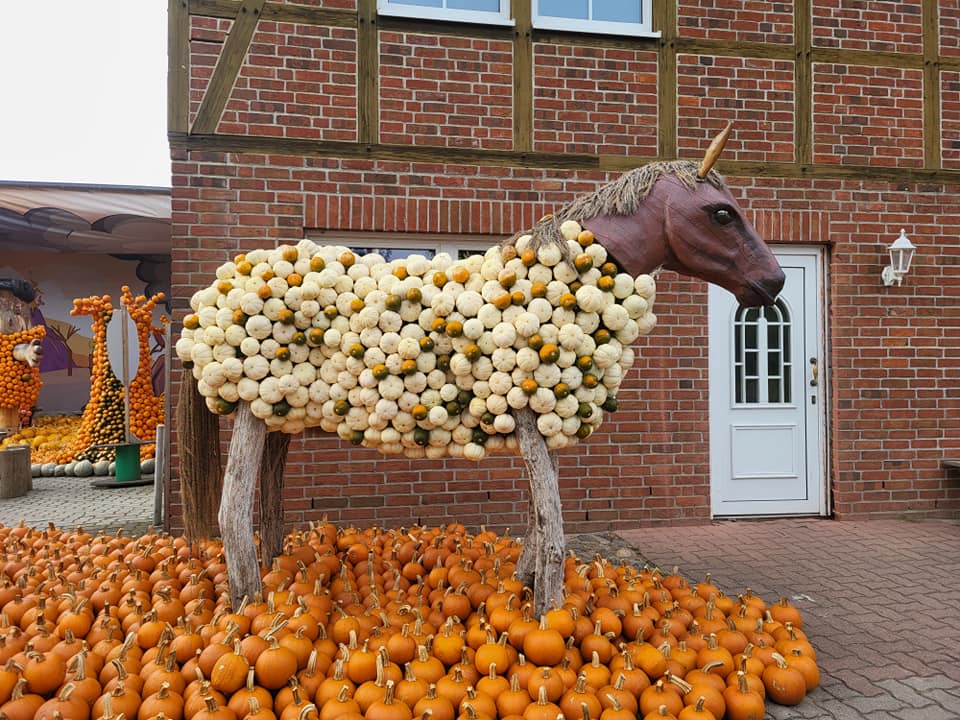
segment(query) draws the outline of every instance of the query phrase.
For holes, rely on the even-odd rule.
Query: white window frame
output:
[[[660,31],[652,31],[652,0],[639,0],[641,7],[641,22],[637,23],[589,20],[543,15],[539,14],[539,0],[532,0],[532,22],[533,28],[588,33],[624,35],[634,37],[660,37]],[[588,0],[591,14],[593,4],[604,0]]]
[[[339,245],[350,247],[368,247],[413,250],[431,250],[438,254],[446,253],[456,262],[460,250],[465,250],[473,254],[481,254],[494,245],[500,243],[499,239],[489,236],[437,234],[433,236],[419,233],[395,233],[344,231],[312,231],[307,233],[308,238],[318,244]]]
[[[379,15],[406,17],[433,20],[493,25],[513,26],[514,22],[510,14],[510,0],[498,0],[499,11],[477,11],[429,7],[405,3],[401,0],[377,0],[377,10]]]

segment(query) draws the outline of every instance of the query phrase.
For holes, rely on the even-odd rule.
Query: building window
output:
[[[378,0],[378,14],[455,22],[491,24],[492,25],[514,25],[510,13],[510,0]]]
[[[340,245],[348,247],[355,252],[362,254],[376,253],[381,255],[387,262],[414,254],[421,255],[429,259],[440,253],[447,253],[453,261],[475,254],[482,254],[493,245],[499,242],[497,238],[483,237],[439,235],[432,238],[421,234],[344,232],[332,232],[330,233],[309,233],[310,239],[319,244]]]
[[[652,30],[652,0],[532,0],[533,24],[536,28],[567,31],[638,36],[658,37],[659,33]]]
[[[738,308],[734,321],[734,368],[735,400],[736,404],[787,404],[792,402],[791,391],[792,364],[791,357],[791,322],[789,310],[782,300],[777,300],[775,305],[761,308]]]

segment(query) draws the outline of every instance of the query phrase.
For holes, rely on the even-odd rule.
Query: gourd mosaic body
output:
[[[353,443],[412,458],[454,456],[480,460],[490,451],[517,449],[513,412],[527,406],[537,414],[537,427],[550,449],[563,448],[590,434],[600,426],[605,411],[616,409],[616,393],[636,354],[627,345],[654,328],[655,283],[650,275],[633,276],[620,271],[591,233],[573,219],[560,223],[557,241],[535,243],[526,234],[510,245],[492,247],[484,254],[456,260],[443,253],[430,259],[416,255],[388,262],[377,254],[359,255],[341,246],[322,246],[306,239],[293,246],[252,250],[219,267],[214,284],[195,293],[175,351],[191,370],[211,412],[230,415],[243,400],[271,431],[297,433],[316,425]]]

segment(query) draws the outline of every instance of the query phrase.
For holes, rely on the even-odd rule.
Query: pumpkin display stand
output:
[[[101,488],[112,488],[146,486],[154,483],[153,477],[142,475],[141,470],[140,449],[142,445],[153,444],[153,442],[137,441],[130,441],[119,443],[109,443],[92,446],[96,448],[115,448],[115,471],[112,478],[106,478],[92,481],[91,486]]]

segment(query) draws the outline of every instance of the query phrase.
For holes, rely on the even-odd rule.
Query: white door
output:
[[[823,363],[823,299],[820,254],[817,249],[785,248],[775,252],[787,278],[776,305],[765,308],[741,308],[730,293],[712,284],[709,289],[709,348],[711,507],[713,516],[826,514],[825,449],[825,380]]]

